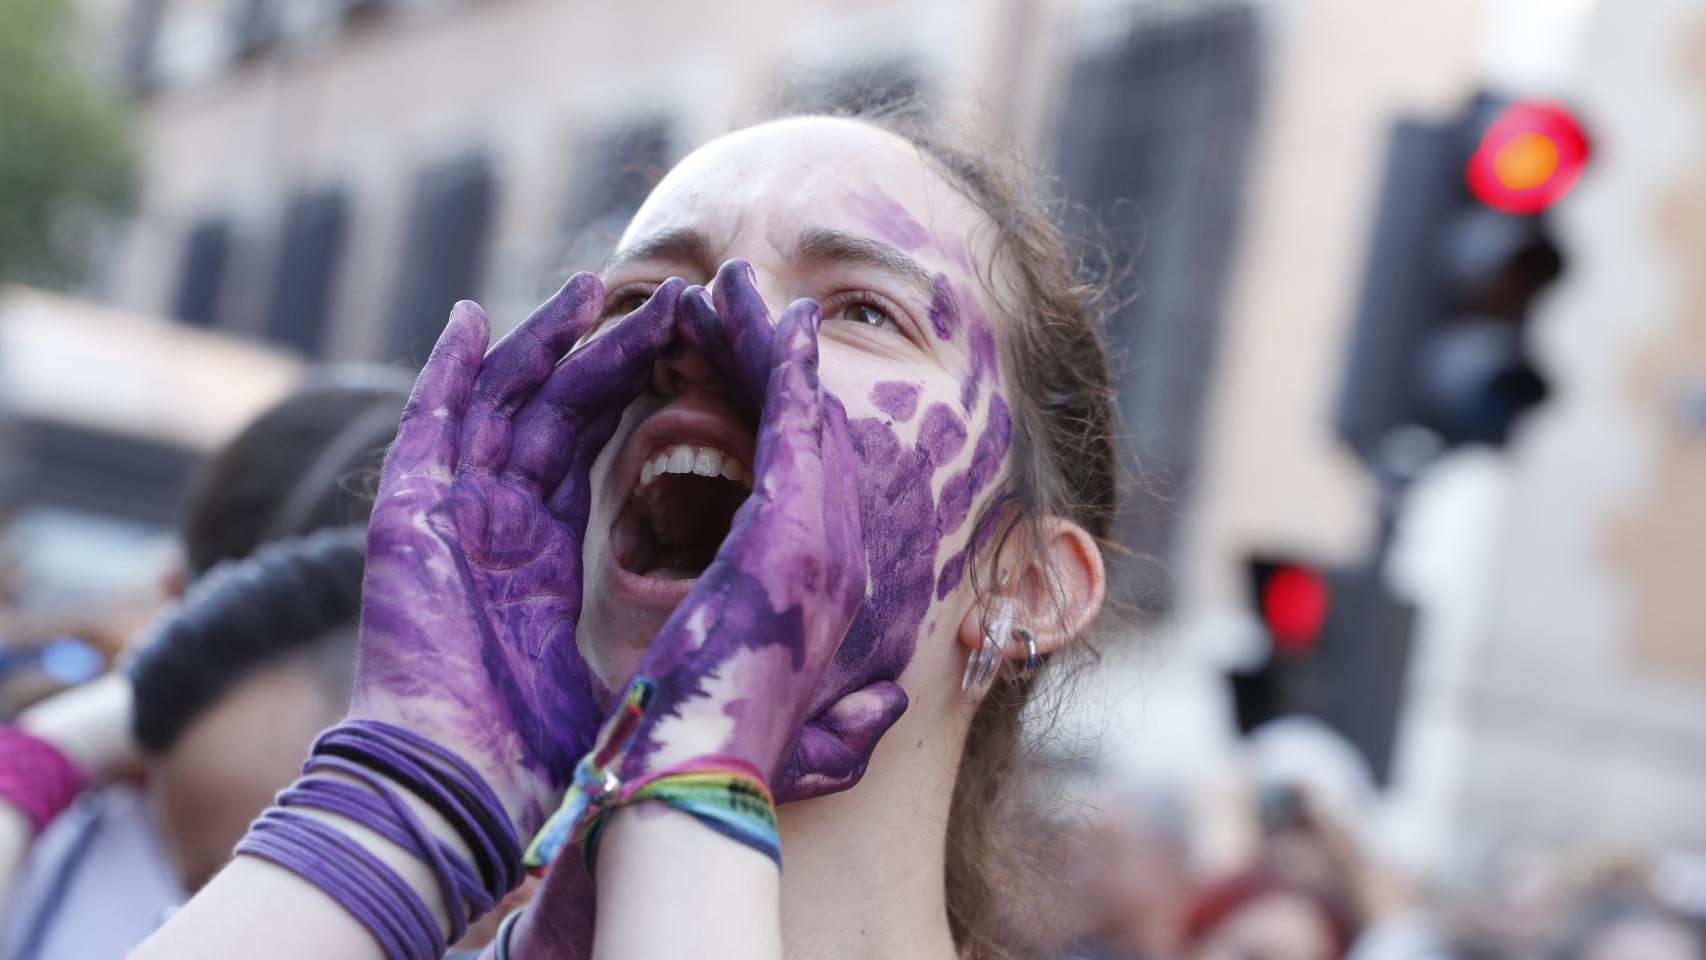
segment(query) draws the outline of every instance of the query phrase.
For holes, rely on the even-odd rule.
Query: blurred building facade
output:
[[[1557,393],[1505,455],[1460,455],[1436,469],[1409,500],[1393,567],[1396,583],[1423,611],[1385,817],[1409,855],[1457,871],[1511,833],[1576,831],[1706,844],[1706,645],[1706,592],[1693,588],[1702,553],[1706,303],[1691,290],[1702,190],[1696,155],[1706,13],[1685,0],[1368,2],[1360,0],[980,0],[614,5],[538,0],[105,0],[93,4],[133,99],[146,165],[141,211],[94,288],[118,305],[317,358],[418,362],[454,299],[477,297],[499,323],[522,316],[585,250],[572,239],[611,234],[645,191],[648,171],[765,110],[787,88],[833,97],[916,91],[950,115],[975,107],[983,136],[1017,140],[1058,174],[1062,190],[1112,230],[1127,303],[1110,317],[1128,429],[1143,469],[1125,539],[1153,561],[1126,574],[1150,623],[1137,654],[1113,658],[1111,685],[1131,770],[1203,769],[1200,753],[1225,750],[1224,624],[1249,609],[1238,570],[1250,552],[1279,549],[1337,561],[1369,550],[1375,518],[1369,480],[1333,438],[1329,423],[1390,121],[1400,113],[1444,116],[1490,80],[1575,100],[1596,135],[1600,154],[1562,223],[1572,271],[1539,318],[1541,348]],[[1536,37],[1523,18],[1581,28]],[[1554,69],[1524,72],[1536,46]]]

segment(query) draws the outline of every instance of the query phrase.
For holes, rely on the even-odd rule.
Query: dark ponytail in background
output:
[[[347,698],[353,668],[364,558],[362,528],[335,528],[263,545],[249,558],[220,564],[193,583],[180,604],[157,621],[144,636],[129,667],[135,693],[132,733],[145,751],[157,755],[167,750],[191,723],[240,682],[261,669],[291,658],[301,658],[316,668],[332,698]]]

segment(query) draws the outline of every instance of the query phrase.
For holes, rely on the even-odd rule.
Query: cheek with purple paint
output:
[[[897,680],[910,662],[933,606],[949,597],[963,582],[968,564],[995,532],[995,513],[986,509],[995,498],[1011,438],[1011,418],[1001,389],[993,329],[965,285],[938,274],[930,316],[934,334],[956,348],[957,369],[936,368],[914,379],[880,379],[848,402],[851,435],[860,470],[860,515],[871,576],[871,593],[859,611],[817,696],[817,705],[829,704],[875,679]],[[825,363],[825,386],[836,390],[833,364]]]

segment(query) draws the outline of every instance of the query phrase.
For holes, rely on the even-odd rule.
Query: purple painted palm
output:
[[[581,610],[582,550],[591,498],[587,473],[627,404],[643,389],[654,362],[674,337],[674,308],[684,283],[667,282],[638,310],[564,359],[571,346],[597,323],[603,304],[603,286],[591,274],[579,274],[486,354],[490,323],[476,304],[460,302],[416,383],[384,470],[369,530],[359,662],[351,714],[399,723],[458,751],[488,779],[525,837],[553,807],[600,724],[596,680],[576,647],[575,628]]]

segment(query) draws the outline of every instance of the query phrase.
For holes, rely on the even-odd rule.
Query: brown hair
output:
[[[1048,515],[1071,519],[1095,537],[1105,554],[1114,549],[1109,539],[1116,518],[1119,468],[1115,437],[1117,415],[1096,308],[1107,285],[1089,281],[1035,185],[1042,179],[1018,159],[1000,151],[960,144],[913,100],[873,110],[860,106],[806,112],[859,120],[904,139],[989,217],[996,232],[994,252],[982,282],[1010,319],[999,338],[1014,424],[1005,483],[988,510],[1000,512],[1001,529],[987,557],[1009,555],[1010,545],[1043,543],[1039,522]],[[1023,915],[1024,907],[1040,900],[1014,888],[1036,859],[1017,847],[1017,822],[1033,816],[1022,771],[1028,756],[1021,717],[1037,678],[1004,668],[972,718],[951,804],[947,840],[946,893],[951,930],[963,954],[975,960],[994,960],[1035,955],[1038,918]],[[1086,644],[1074,644],[1081,653],[1094,654]]]

